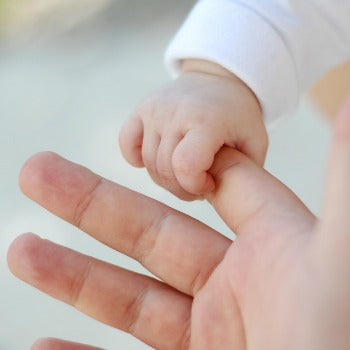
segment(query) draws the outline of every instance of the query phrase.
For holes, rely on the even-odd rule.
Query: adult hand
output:
[[[128,332],[156,349],[220,349],[297,350],[350,349],[350,217],[350,102],[336,124],[325,210],[322,220],[318,222],[298,198],[276,179],[237,151],[225,149],[220,153],[212,171],[217,183],[217,189],[209,199],[219,214],[239,237],[233,242],[199,222],[162,204],[103,179],[84,168],[49,153],[37,155],[26,163],[20,177],[21,188],[31,198],[52,212],[75,225],[105,244],[138,260],[162,281],[149,278],[94,259],[30,234],[23,235],[13,243],[8,254],[9,266],[15,275],[50,295],[74,306],[81,311],[107,324]],[[32,349],[88,350],[86,346],[49,339],[36,343]]]

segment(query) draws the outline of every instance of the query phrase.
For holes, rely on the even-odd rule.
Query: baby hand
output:
[[[208,172],[212,165],[215,155],[224,144],[240,150],[259,164],[263,165],[267,151],[268,139],[260,107],[254,94],[245,83],[219,65],[204,61],[190,60],[184,62],[182,75],[176,80],[144,101],[126,122],[120,133],[120,146],[123,154],[127,161],[137,167],[146,167],[154,181],[182,199],[193,200],[215,189],[215,184]]]

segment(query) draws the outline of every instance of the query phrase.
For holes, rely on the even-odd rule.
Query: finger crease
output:
[[[83,196],[77,205],[76,208],[75,212],[73,216],[73,222],[77,227],[81,228],[83,219],[85,214],[93,201],[96,195],[96,193],[98,189],[103,182],[103,178],[99,177],[95,184],[89,192]]]
[[[146,285],[144,287],[138,294],[129,304],[125,309],[125,314],[126,320],[125,325],[125,331],[129,333],[130,334],[135,335],[136,329],[137,324],[140,317],[141,311],[143,307],[146,297],[149,291],[149,287],[150,286]]]
[[[168,220],[173,214],[171,211],[166,211],[160,215],[156,220],[152,220],[150,224],[145,228],[135,241],[133,245],[134,246],[132,256],[143,265],[145,265],[145,260],[151,255],[153,250],[165,224]]]
[[[225,173],[225,171],[231,168],[237,167],[241,165],[241,161],[240,160],[236,160],[235,163],[228,163],[220,168],[219,170],[213,171],[212,170],[211,174],[214,178],[218,178],[222,175],[221,174]],[[217,159],[223,159],[225,162],[225,158],[224,158],[219,155],[216,155]]]
[[[249,221],[250,223],[252,219],[256,217],[262,212],[265,210],[266,206],[267,205],[261,204],[255,208],[255,210],[248,215],[247,215],[242,219],[233,227],[232,228],[234,233],[240,232],[241,233],[245,226]]]
[[[190,291],[191,291],[193,296],[194,296],[204,287],[207,282],[209,278],[214,272],[225,256],[226,251],[220,260],[212,264],[212,266],[204,271],[200,269],[193,279],[190,286]]]
[[[176,180],[176,177],[172,171],[164,168],[159,168],[158,166],[158,172],[161,178],[166,181],[175,180]]]
[[[69,296],[69,301],[72,306],[76,307],[79,303],[80,297],[86,283],[90,275],[92,268],[92,263],[88,260],[85,267],[83,272],[79,274],[79,276],[75,278],[74,279],[70,289]]]

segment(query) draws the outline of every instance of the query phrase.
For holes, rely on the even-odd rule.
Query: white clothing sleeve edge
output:
[[[165,54],[165,63],[173,76],[178,76],[181,65],[181,61],[185,59],[199,59],[208,60],[219,64],[236,75],[250,87],[257,97],[261,105],[267,126],[272,123],[283,114],[292,112],[297,106],[299,94],[296,70],[292,57],[282,38],[272,25],[248,7],[230,0],[203,0],[198,2],[181,28],[169,46]],[[254,42],[256,47],[251,47]]]

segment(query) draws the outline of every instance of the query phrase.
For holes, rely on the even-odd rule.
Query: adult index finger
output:
[[[24,166],[21,172],[20,181],[23,192],[32,199],[56,215],[73,224],[105,244],[139,261],[148,269],[164,281],[182,292],[193,295],[202,287],[211,273],[220,262],[231,243],[231,241],[203,224],[154,200],[106,180],[79,165],[70,162],[55,154],[46,152],[32,157]]]

